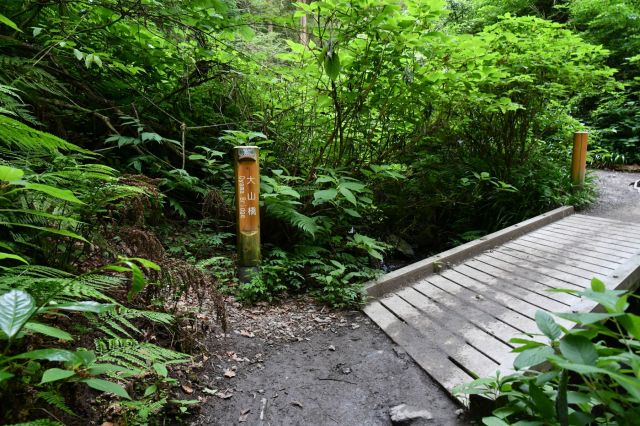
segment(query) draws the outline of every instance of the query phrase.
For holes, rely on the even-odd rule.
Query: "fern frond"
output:
[[[111,363],[135,370],[140,368],[149,369],[154,363],[171,364],[188,362],[191,358],[189,355],[181,353],[149,343],[139,342],[133,339],[123,339],[113,338],[111,339],[100,339],[95,341],[96,352],[98,362]]]
[[[92,153],[62,139],[48,133],[33,128],[7,116],[0,115],[0,143],[10,148],[17,149],[26,152],[52,153],[59,150],[78,152],[91,155]]]
[[[57,408],[66,413],[73,416],[77,416],[67,405],[63,396],[59,392],[55,391],[41,391],[36,393],[37,397],[44,400],[50,405]]]

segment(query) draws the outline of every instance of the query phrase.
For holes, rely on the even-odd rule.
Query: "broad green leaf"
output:
[[[332,49],[333,50],[327,52],[324,58],[324,68],[326,73],[331,80],[335,81],[338,77],[340,73],[341,69],[340,56],[336,50]]]
[[[9,259],[16,260],[22,262],[26,264],[28,264],[30,263],[20,256],[13,254],[2,252],[0,252],[0,260]]]
[[[12,357],[12,359],[23,359],[44,360],[62,362],[72,362],[77,360],[76,354],[68,350],[60,349],[41,349],[32,351],[29,352],[21,353]]]
[[[341,185],[339,188],[340,193],[350,202],[355,206],[357,206],[357,202],[355,197],[353,193],[348,189],[345,187]]]
[[[24,187],[27,189],[42,192],[53,197],[66,201],[78,204],[85,204],[75,196],[72,191],[65,189],[54,187],[49,185],[34,183],[27,183]]]
[[[53,368],[46,370],[43,374],[40,384],[52,382],[65,379],[70,377],[75,376],[75,372],[70,370],[66,370],[58,368]]]
[[[82,60],[84,57],[84,53],[79,50],[74,48],[73,50],[74,56],[75,56],[77,60]]]
[[[14,374],[7,371],[0,371],[0,383],[9,379],[14,376]]]
[[[22,32],[15,23],[4,15],[2,14],[0,14],[0,23],[4,24],[15,30],[19,32]]]
[[[551,340],[557,339],[561,334],[561,330],[551,315],[543,311],[537,310],[535,316],[536,323],[541,332]]]
[[[537,365],[542,363],[546,361],[550,355],[555,354],[552,348],[548,346],[541,346],[525,350],[518,355],[514,361],[514,368],[517,370],[528,367]]]
[[[35,302],[29,294],[21,290],[12,290],[0,296],[0,328],[7,336],[10,339],[17,334],[26,322],[28,321],[35,311]]]
[[[568,334],[561,339],[559,347],[562,354],[567,360],[580,364],[595,365],[598,358],[598,355],[594,345],[590,340],[585,337],[576,335]]]
[[[131,398],[125,389],[119,384],[100,379],[92,378],[81,380],[85,383],[91,388],[116,395],[127,399],[131,399]]]
[[[325,202],[328,201],[335,199],[338,193],[337,189],[331,188],[330,189],[315,191],[314,194],[314,200],[319,203]]]
[[[17,181],[21,179],[24,175],[24,171],[20,169],[7,166],[0,165],[0,181],[11,182]]]
[[[352,209],[347,208],[343,208],[344,212],[353,217],[360,218],[362,217],[357,211]]]
[[[595,292],[603,293],[606,289],[605,284],[600,280],[596,278],[593,278],[591,282],[591,289]]]
[[[487,426],[509,426],[509,424],[497,417],[486,417],[482,419],[482,423]]]
[[[532,383],[530,383],[529,388],[529,394],[533,402],[537,409],[537,411],[544,419],[551,420],[555,418],[555,411],[554,404],[552,401],[539,387]]]
[[[24,328],[35,333],[38,333],[62,340],[69,341],[73,340],[73,337],[67,332],[58,328],[35,322],[27,322],[24,326]]]

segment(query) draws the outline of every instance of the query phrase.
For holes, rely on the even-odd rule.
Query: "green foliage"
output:
[[[553,315],[575,323],[576,327],[569,329],[559,326],[551,315],[540,311],[536,315],[536,321],[541,332],[549,340],[512,339],[519,345],[513,350],[519,353],[514,362],[517,373],[506,376],[479,379],[456,390],[462,395],[479,394],[494,400],[495,406],[492,417],[483,418],[483,423],[489,425],[532,424],[569,425],[597,424],[620,425],[634,424],[640,408],[640,357],[638,353],[640,335],[638,328],[640,317],[628,311],[630,294],[622,291],[607,290],[601,281],[594,279],[590,290],[578,291],[567,291],[603,305],[606,313],[558,313]],[[542,369],[534,368],[543,363],[549,367]]]

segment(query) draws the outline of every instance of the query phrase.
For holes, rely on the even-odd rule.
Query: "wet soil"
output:
[[[618,220],[630,222],[640,223],[640,191],[634,188],[634,183],[640,180],[640,173],[632,173],[615,171],[599,170],[593,170],[589,172],[595,177],[598,188],[598,198],[596,202],[580,213]]]
[[[197,390],[194,395],[207,400],[192,421],[196,425],[390,425],[389,409],[401,403],[430,411],[434,419],[413,421],[412,425],[467,425],[468,421],[458,415],[460,407],[399,347],[392,342],[382,331],[360,312],[329,311],[309,300],[290,300],[274,307],[247,308],[231,302],[230,334],[213,336],[210,345],[213,356],[207,369],[191,387]]]

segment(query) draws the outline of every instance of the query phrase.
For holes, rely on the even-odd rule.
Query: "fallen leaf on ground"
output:
[[[202,388],[202,392],[206,394],[213,395],[217,394],[219,390],[215,389],[204,388],[203,390]]]
[[[193,388],[190,386],[186,384],[184,384],[181,386],[184,392],[188,394],[192,394],[193,392]]]
[[[251,338],[255,337],[255,334],[252,332],[245,330],[241,330],[239,334],[245,337]]]
[[[217,393],[216,396],[222,399],[228,399],[232,397],[233,395],[233,393],[228,390],[225,390],[227,391]]]
[[[330,345],[328,349],[331,351],[335,351],[336,349],[334,345]]]
[[[303,407],[302,403],[296,400],[291,402],[292,405],[297,406],[301,408],[303,408]]]
[[[236,372],[232,369],[227,369],[224,374],[224,377],[231,378],[235,377],[236,376]]]
[[[250,409],[246,409],[242,411],[241,414],[239,418],[239,422],[245,422],[248,418],[248,416],[251,410]]]

